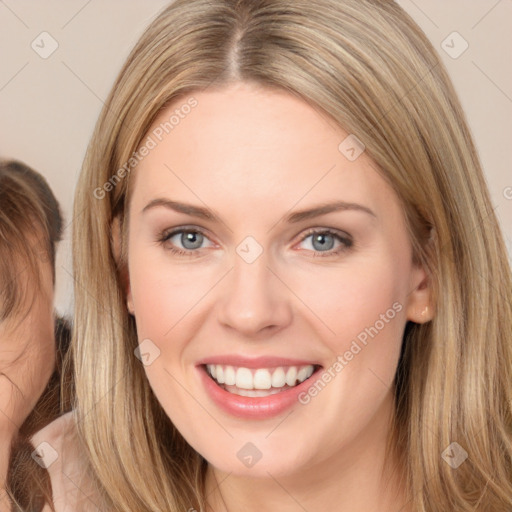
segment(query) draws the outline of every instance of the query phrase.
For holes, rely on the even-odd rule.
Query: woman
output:
[[[0,412],[1,447],[0,462],[0,485],[3,511],[10,509],[10,500],[24,500],[13,488],[18,487],[18,482],[8,475],[9,457],[14,457],[10,469],[21,464],[22,447],[28,437],[60,414],[58,391],[59,387],[59,364],[56,369],[55,346],[56,340],[61,351],[65,350],[68,328],[64,319],[54,317],[53,306],[56,246],[62,235],[62,218],[59,206],[49,186],[41,175],[29,167],[17,161],[1,161],[0,167],[0,273],[2,285],[0,291]],[[12,443],[16,447],[11,454]],[[11,490],[5,490],[8,483]]]
[[[76,192],[74,246],[76,281],[76,324],[72,349],[76,371],[76,410],[68,425],[76,425],[94,487],[102,510],[130,511],[171,510],[252,510],[507,511],[512,507],[511,381],[512,351],[511,277],[505,249],[465,118],[439,57],[415,23],[395,3],[370,0],[269,1],[177,0],[159,15],[133,49],[113,88],[93,134]]]

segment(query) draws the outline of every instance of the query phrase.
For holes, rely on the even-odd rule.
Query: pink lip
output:
[[[198,361],[197,365],[217,364],[248,368],[252,369],[263,368],[276,368],[280,366],[293,366],[316,365],[319,363],[305,360],[292,359],[270,356],[263,356],[252,358],[243,357],[238,355],[231,354],[229,355],[224,355],[208,357]]]
[[[244,419],[257,419],[262,420],[272,418],[284,412],[298,402],[298,396],[309,388],[314,381],[313,377],[319,372],[316,370],[310,378],[298,385],[276,394],[263,397],[247,397],[229,393],[219,386],[207,373],[204,364],[197,367],[200,374],[201,381],[205,388],[207,394],[214,403],[224,411],[233,416]],[[247,366],[247,359],[242,365],[231,363],[235,366],[254,368],[256,366]],[[258,360],[259,367],[271,367],[271,365],[265,366]],[[286,365],[300,365],[297,363],[291,363],[287,360]],[[277,366],[285,365],[280,358],[280,362]],[[231,361],[235,359],[239,362],[241,358],[232,358]],[[221,361],[226,362],[225,357]],[[312,364],[310,363],[299,363],[302,364]],[[221,364],[212,362],[211,364]]]

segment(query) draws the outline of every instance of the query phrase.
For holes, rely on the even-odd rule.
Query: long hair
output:
[[[39,285],[38,259],[50,260],[55,284],[55,267],[56,245],[61,239],[63,227],[62,216],[59,205],[48,184],[41,174],[19,161],[1,160],[0,165],[0,321],[24,312],[19,311],[28,291],[21,286],[15,271],[13,274],[13,263],[23,261],[23,267],[18,272],[29,271],[31,290],[36,290]]]
[[[76,418],[98,486],[113,511],[132,511],[204,509],[205,460],[189,446],[168,419],[152,393],[140,362],[132,354],[138,343],[133,319],[128,314],[123,288],[126,265],[125,245],[122,240],[118,260],[112,246],[112,225],[115,219],[125,235],[131,170],[153,120],[171,101],[192,99],[195,92],[242,80],[286,91],[314,106],[364,143],[367,152],[401,200],[415,259],[428,271],[435,304],[435,317],[430,323],[407,325],[396,380],[396,414],[392,441],[402,461],[409,497],[417,512],[474,511],[503,512],[512,508],[512,325],[511,274],[506,251],[466,119],[446,71],[427,37],[395,2],[371,0],[176,0],[157,16],[130,53],[102,110],[86,155],[75,198],[73,243],[76,311],[72,347],[76,376]],[[456,471],[441,457],[456,441],[470,456]]]
[[[13,160],[2,160],[0,164],[0,321],[14,320],[22,322],[39,290],[41,283],[39,259],[49,261],[52,269],[53,280],[55,284],[55,264],[57,245],[63,234],[63,217],[58,202],[44,177],[26,164]],[[6,486],[9,498],[16,510],[40,510],[46,501],[50,501],[51,495],[48,476],[31,457],[32,447],[29,442],[30,436],[57,417],[66,409],[60,395],[63,358],[70,341],[70,326],[66,319],[56,316],[54,329],[57,353],[56,364],[54,371],[34,408],[21,426],[12,443]],[[21,273],[28,273],[27,285],[22,285]],[[69,386],[71,373],[67,379]]]
[[[71,338],[71,327],[69,321],[62,317],[55,317],[56,363],[55,369],[48,383],[36,405],[21,427],[17,436],[12,443],[7,480],[7,491],[13,507],[13,511],[20,512],[40,512],[47,503],[53,511],[51,482],[47,471],[38,464],[32,457],[34,448],[29,439],[37,432],[57,418],[63,413],[70,411],[70,398],[72,394],[72,373],[68,370],[64,371],[65,367],[64,363]]]

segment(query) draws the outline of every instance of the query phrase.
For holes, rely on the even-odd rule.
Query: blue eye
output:
[[[184,248],[189,250],[198,249],[202,244],[204,237],[201,233],[195,232],[182,232],[179,239]]]
[[[322,251],[326,250],[326,251],[330,250],[334,247],[335,243],[335,239],[333,235],[326,233],[320,233],[312,235],[312,244],[315,250]]]
[[[159,235],[158,242],[172,253],[181,256],[187,256],[191,257],[200,255],[200,250],[214,245],[204,233],[197,229],[186,229],[183,228],[170,231],[165,231]],[[303,244],[308,240],[306,250],[312,252],[314,257],[318,256],[323,257],[338,255],[349,250],[353,247],[353,241],[349,235],[345,235],[326,229],[321,230],[317,229],[312,229],[301,239],[300,243]],[[209,245],[205,246],[206,241]]]
[[[323,254],[314,254],[314,256],[330,256],[338,254],[347,250],[353,246],[353,242],[351,238],[347,236],[343,236],[330,230],[312,230],[307,235],[302,238],[301,243],[305,242],[306,240],[311,239],[308,250],[312,250],[318,253],[325,253]],[[334,247],[338,244],[336,248]]]
[[[169,246],[165,248],[172,252],[180,255],[191,256],[195,255],[198,249],[201,249],[205,240],[210,240],[202,233],[195,229],[180,229],[174,231],[162,233],[159,238],[158,241],[164,245]]]

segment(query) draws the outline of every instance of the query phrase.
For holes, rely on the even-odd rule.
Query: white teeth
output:
[[[272,381],[271,383],[273,388],[283,387],[286,383],[286,375],[283,368],[279,367],[273,372],[272,377]]]
[[[287,385],[291,386],[295,386],[297,378],[297,368],[293,366],[288,369],[286,376],[286,381]]]
[[[314,370],[312,366],[307,366],[309,367],[303,367],[298,371],[297,378],[300,382],[302,382],[311,376]]]
[[[236,387],[243,389],[254,389],[252,373],[249,369],[245,368],[238,368],[236,374]]]
[[[224,377],[224,383],[227,385],[235,385],[236,381],[236,375],[235,370],[232,366],[228,366],[225,368]]]
[[[275,392],[280,392],[286,387],[292,387],[308,379],[314,373],[314,365],[279,367],[272,369],[264,368],[254,369],[250,369],[242,367],[234,367],[229,365],[209,364],[207,368],[208,373],[220,384],[224,384],[228,387],[234,388],[232,392],[246,396],[266,396]],[[253,394],[252,391],[257,391],[261,393]],[[244,394],[246,390],[250,394]]]
[[[216,376],[215,378],[217,382],[221,384],[225,382],[224,377],[224,369],[222,366],[218,365],[216,365]]]
[[[272,386],[272,380],[270,372],[266,369],[258,369],[255,373],[253,379],[253,385],[255,389],[266,390],[270,389]]]
[[[257,390],[235,389],[237,390],[229,391],[241,396],[254,397],[262,397],[267,396],[281,392],[281,390],[277,389],[272,389],[268,391],[266,390]]]
[[[216,376],[216,365],[207,365],[207,368],[211,376],[215,378]]]

